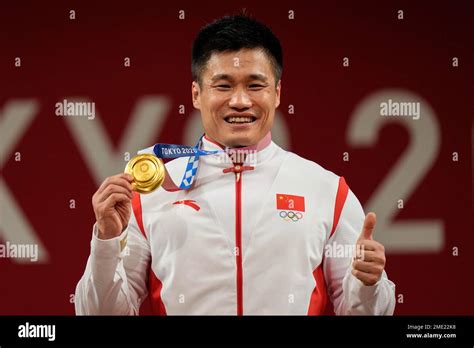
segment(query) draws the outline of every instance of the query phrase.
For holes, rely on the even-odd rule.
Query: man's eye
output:
[[[251,84],[250,87],[252,89],[260,89],[266,86],[263,85],[257,84]]]
[[[229,89],[230,87],[230,85],[223,84],[215,86],[220,89]]]

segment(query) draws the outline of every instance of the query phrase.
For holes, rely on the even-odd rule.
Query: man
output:
[[[271,314],[322,315],[329,296],[336,314],[392,315],[395,307],[394,286],[384,271],[385,257],[383,246],[372,239],[376,216],[370,212],[365,219],[361,205],[343,179],[314,163],[282,149],[270,140],[270,132],[281,94],[282,53],[279,41],[267,27],[243,14],[217,20],[200,31],[193,45],[192,64],[193,77],[192,90],[193,105],[201,112],[205,133],[200,149],[221,152],[217,154],[201,157],[195,182],[190,190],[168,190],[163,187],[147,195],[132,193],[132,177],[124,173],[106,179],[91,199],[97,221],[93,229],[91,252],[84,275],[77,285],[75,301],[77,314],[110,314],[137,315],[143,299],[149,296],[155,314]],[[229,161],[229,155],[221,150],[248,146],[258,149],[254,157],[248,154],[241,163]],[[165,164],[172,178],[182,177],[188,158],[179,158]],[[358,255],[329,253],[331,247],[358,245]]]

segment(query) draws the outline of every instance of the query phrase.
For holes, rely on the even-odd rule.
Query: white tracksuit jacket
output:
[[[141,304],[148,294],[155,314],[172,314],[258,315],[262,314],[317,315],[322,313],[329,297],[337,315],[392,315],[395,307],[395,286],[384,272],[381,280],[373,286],[366,286],[351,274],[352,255],[331,252],[330,247],[354,245],[362,229],[364,213],[359,201],[341,178],[314,163],[282,149],[273,142],[256,154],[256,164],[250,167],[245,161],[242,166],[234,165],[226,153],[201,157],[195,184],[191,190],[171,192],[161,188],[147,195],[135,195],[131,217],[127,229],[119,236],[109,240],[97,239],[97,226],[93,228],[90,256],[83,276],[77,285],[75,297],[76,313],[82,315],[104,314],[137,315]],[[296,211],[277,209],[278,195],[291,195],[303,197],[305,207]],[[187,158],[179,158],[166,163],[167,169],[174,181],[179,183],[186,168]],[[202,147],[206,150],[221,150],[218,145],[204,137]],[[282,218],[289,213],[294,219]]]

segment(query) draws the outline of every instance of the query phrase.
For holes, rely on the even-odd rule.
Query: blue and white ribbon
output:
[[[197,173],[199,162],[199,158],[202,156],[218,154],[226,151],[222,150],[208,151],[201,149],[202,140],[203,136],[201,136],[195,147],[181,145],[157,143],[153,147],[153,153],[159,158],[170,158],[189,157],[185,172],[178,189],[187,190],[191,188]]]

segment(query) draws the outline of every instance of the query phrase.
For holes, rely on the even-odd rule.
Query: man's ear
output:
[[[281,80],[279,80],[276,87],[276,93],[275,108],[279,108],[278,107],[280,104],[281,86]]]
[[[192,100],[194,108],[200,110],[201,103],[200,102],[200,95],[201,93],[199,84],[195,81],[193,81],[192,84]]]

